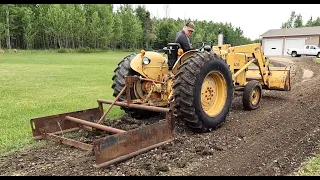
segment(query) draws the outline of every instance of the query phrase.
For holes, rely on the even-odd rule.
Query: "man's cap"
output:
[[[187,30],[189,30],[193,32],[195,31],[194,28],[195,27],[194,23],[190,22],[186,23]]]

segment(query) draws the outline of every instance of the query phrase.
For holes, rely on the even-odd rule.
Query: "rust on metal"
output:
[[[167,113],[165,112],[170,112],[170,109],[168,108],[159,107],[143,105],[139,104],[129,104],[122,102],[121,102],[118,101],[114,103],[115,105],[127,107],[132,108],[147,110],[151,111],[160,112]],[[104,103],[106,104],[110,104],[114,102],[110,100],[98,99],[98,102]]]
[[[56,135],[63,134],[76,131],[80,130],[82,128],[76,127],[74,128],[72,128],[61,131],[53,132],[55,133],[49,133],[52,134]],[[34,138],[32,139],[39,140],[43,138],[43,135],[39,136],[32,137]]]
[[[125,84],[127,88],[128,86],[128,90],[129,89],[134,87],[134,82],[140,79],[138,76],[126,76],[125,79]]]
[[[147,151],[153,148],[160,146],[165,143],[169,142],[173,140],[173,131],[170,120],[160,120],[162,121],[146,126],[142,126],[136,129],[130,130],[124,133],[111,135],[111,136],[101,138],[94,141],[93,145],[93,149],[95,153],[96,160],[96,164],[94,166],[98,168],[110,165],[114,163],[122,161],[142,153]]]
[[[53,141],[61,143],[72,146],[85,150],[92,151],[93,149],[93,145],[92,145],[78,141],[71,139],[59,136],[52,134],[48,133],[50,134],[45,134],[44,137],[45,139],[49,139]]]
[[[30,122],[34,140],[35,139],[42,139],[42,134],[39,129],[45,129],[46,133],[56,133],[62,131],[68,130],[81,127],[79,124],[71,121],[65,120],[65,116],[70,116],[88,120],[88,122],[91,121],[93,122],[101,116],[100,112],[98,108],[91,108],[93,109],[88,109],[79,111],[71,112],[60,114],[55,115],[36,118],[31,119]]]
[[[101,130],[113,133],[123,133],[127,131],[125,131],[120,129],[109,127],[111,126],[107,126],[96,123],[91,122],[77,118],[69,116],[66,116],[65,119],[76,123],[84,125],[95,128]]]
[[[103,114],[104,112],[103,103],[98,102],[98,107],[100,114]]]
[[[138,155],[146,152],[165,144],[170,142],[173,140],[166,140],[168,141],[164,141],[157,144],[152,145],[148,147],[140,149],[134,152],[119,157],[106,162],[100,163],[102,164],[95,164],[94,167],[99,168],[105,167],[113,164],[119,162],[126,160]]]
[[[109,112],[113,106],[116,101],[118,101],[118,100],[123,93],[125,92],[126,88],[126,86],[124,86],[120,93],[119,93],[115,99],[108,108],[106,112],[104,113],[97,123],[100,124],[102,123],[105,117]]]
[[[169,113],[172,112],[173,112],[174,106],[172,102],[169,103],[169,105],[170,111],[171,112],[167,112],[165,118],[166,116],[166,120],[168,124],[168,128],[171,129],[172,133],[174,131],[175,125],[175,120],[174,116],[176,116],[172,113]]]
[[[130,76],[125,78],[126,82],[125,86],[115,100],[111,100],[97,99],[98,107],[90,109],[43,117],[31,119],[31,126],[34,139],[46,139],[72,146],[85,150],[94,151],[96,164],[94,166],[98,168],[102,167],[131,158],[139,154],[143,153],[160,146],[173,140],[173,128],[174,124],[170,117],[171,108],[149,106],[146,104],[133,104],[129,95],[125,101],[118,101],[119,97],[127,90],[126,95],[130,94],[130,88],[134,86],[134,81],[139,80],[139,77]],[[114,105],[165,113],[167,118],[156,123],[127,131],[100,124]],[[85,143],[64,137],[65,133],[76,131],[81,129],[95,131],[99,130],[109,132],[114,134],[93,141],[93,145]],[[111,104],[106,112],[104,114],[103,104]],[[62,136],[57,135],[62,133]],[[95,123],[97,119],[99,122]]]
[[[138,77],[130,76],[126,76],[125,79],[126,95],[126,104],[128,105],[132,103],[130,102],[132,102],[130,89],[134,87],[134,82],[139,79]]]

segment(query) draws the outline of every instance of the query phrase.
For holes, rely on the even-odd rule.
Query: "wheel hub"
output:
[[[259,102],[260,92],[257,88],[252,91],[251,101],[253,105],[255,105]]]
[[[204,109],[207,110],[209,109],[211,105],[215,103],[216,99],[217,88],[216,87],[216,81],[211,77],[207,77],[204,81],[202,88],[201,94],[202,94],[201,98],[202,97],[201,101],[203,102]]]

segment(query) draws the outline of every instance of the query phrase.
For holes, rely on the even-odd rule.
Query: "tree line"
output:
[[[287,28],[294,28],[307,27],[320,26],[320,17],[314,18],[311,16],[308,21],[304,24],[302,18],[302,16],[299,12],[299,14],[294,11],[292,11],[289,18],[286,22],[282,23],[281,27],[282,29]]]
[[[151,16],[149,11],[142,4],[134,8],[129,4],[122,5],[116,10],[112,4],[0,4],[0,49],[4,48],[11,49],[60,49],[71,48],[116,49],[122,50],[127,49],[159,49],[165,46],[169,42],[173,42],[176,32],[182,29],[186,21],[193,21],[196,26],[196,31],[191,38],[191,42],[210,41],[217,41],[218,30],[220,27],[224,34],[224,42],[233,45],[239,45],[253,43],[249,38],[244,37],[243,32],[240,27],[233,27],[231,23],[219,23],[211,21],[204,21],[188,19],[156,18]]]

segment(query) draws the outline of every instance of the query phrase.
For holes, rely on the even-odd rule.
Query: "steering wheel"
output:
[[[192,47],[193,47],[193,49],[197,49],[200,50],[204,48],[205,44],[204,42],[196,42],[196,43],[192,43]],[[199,46],[198,48],[196,47]],[[195,44],[197,44],[195,45]],[[196,46],[196,45],[198,45]]]

